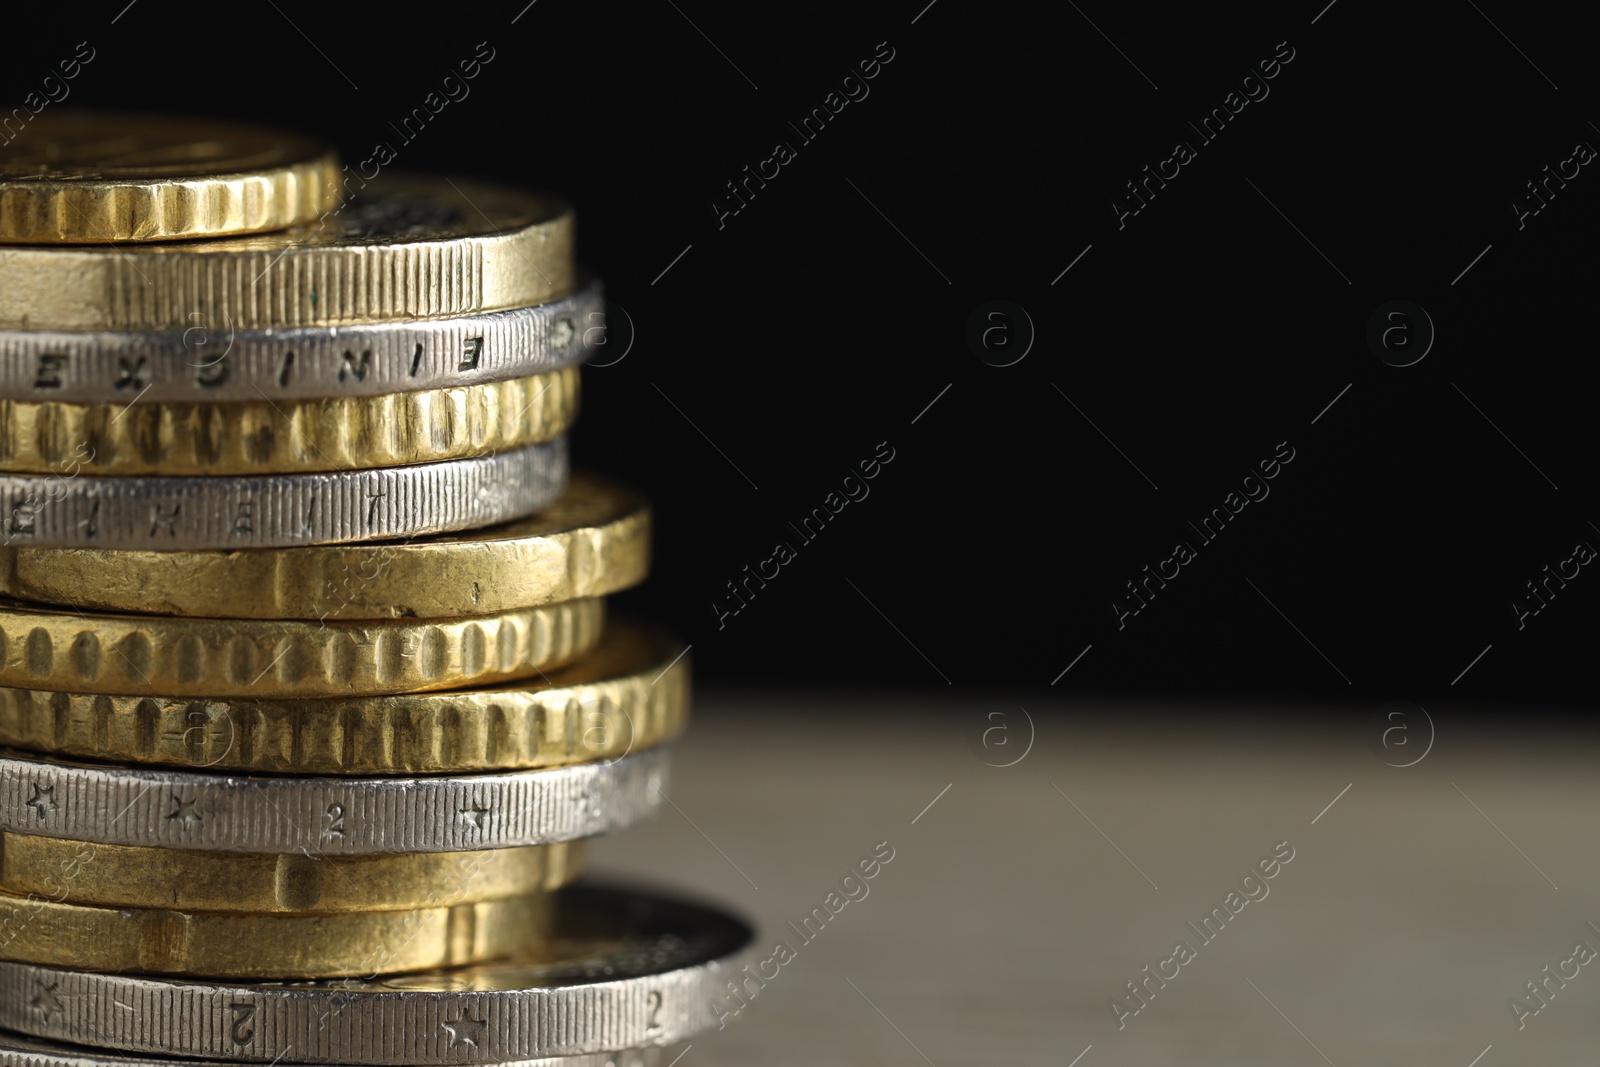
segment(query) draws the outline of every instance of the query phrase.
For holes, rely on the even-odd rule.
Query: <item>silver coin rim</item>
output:
[[[0,1067],[177,1067],[171,1057],[61,1044],[19,1033],[0,1031]],[[495,1067],[660,1067],[665,1058],[661,1048],[653,1047],[575,1056],[525,1058],[500,1061]],[[237,1061],[184,1059],[180,1067],[237,1067]],[[327,1067],[345,1067],[331,1064]]]
[[[521,519],[554,502],[565,488],[569,473],[567,438],[487,455],[405,466],[329,472],[239,476],[151,477],[0,473],[0,546],[69,547],[160,551],[225,550],[392,540],[465,530]]]
[[[374,396],[475,385],[535,375],[583,363],[601,347],[590,339],[597,313],[604,328],[604,288],[597,278],[584,274],[573,294],[541,305],[443,318],[340,326],[231,331],[226,324],[197,323],[185,332],[0,330],[0,400],[102,404],[155,403],[248,402]],[[465,339],[482,338],[482,349],[473,368],[462,369]],[[562,318],[573,322],[574,339],[558,350],[552,334]],[[278,385],[285,352],[295,353],[289,385]],[[228,362],[227,378],[213,384],[198,384],[201,377],[216,378],[209,368]],[[346,367],[344,352],[371,352],[370,360]],[[418,343],[425,349],[414,375],[408,371]],[[121,387],[115,385],[126,366],[130,374]],[[47,357],[65,358],[59,365],[41,362]],[[143,377],[133,375],[143,357]],[[58,381],[57,385],[38,387],[39,381]],[[364,367],[359,379],[352,371]]]
[[[353,855],[466,851],[573,841],[621,829],[656,815],[668,780],[670,744],[610,760],[555,768],[463,775],[346,778],[219,774],[163,768],[98,765],[0,750],[0,831],[100,844],[267,854]]]

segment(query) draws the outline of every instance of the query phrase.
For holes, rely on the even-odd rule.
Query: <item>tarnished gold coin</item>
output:
[[[0,399],[0,471],[61,474],[65,469],[99,475],[243,475],[367,469],[479,456],[548,441],[566,432],[577,414],[579,373],[575,367],[536,376],[455,388],[357,397],[254,402],[87,404]]]
[[[305,853],[264,855],[98,844],[8,832],[0,834],[0,892],[19,897],[85,905],[211,912],[325,914],[444,907],[507,898],[560,888],[583,873],[583,842],[463,852],[322,856]]]
[[[545,936],[552,919],[552,894],[540,892],[506,899],[395,911],[348,912],[328,915],[249,914],[96,907],[0,894],[0,958],[40,965],[101,972],[139,972],[213,978],[304,979],[401,973],[492,961],[537,947]]]
[[[74,693],[102,693],[174,697],[310,697],[440,690],[520,679],[570,663],[599,642],[605,602],[587,599],[464,619],[319,622],[292,620],[227,620],[82,614],[0,602],[0,686],[24,686]]]
[[[468,182],[383,175],[372,181],[347,180],[349,199],[318,221],[280,232],[249,237],[97,247],[0,246],[0,328],[30,330],[207,331],[208,342],[224,348],[229,331],[401,321],[524,307],[567,295],[575,286],[571,206],[555,197]],[[229,373],[224,362],[214,373]]]
[[[239,123],[48,107],[0,147],[0,242],[36,244],[92,244],[226,236],[278,230],[314,221],[340,203],[340,164],[332,146],[297,134]]]
[[[44,605],[74,605],[82,610],[220,618],[287,618],[341,620],[388,618],[426,619],[498,612],[608,594],[642,582],[650,563],[650,509],[641,495],[591,475],[575,475],[561,499],[531,518],[499,526],[402,542],[225,551],[168,552],[0,545],[0,593]]]
[[[544,674],[537,683],[448,692],[317,700],[182,700],[151,697],[88,695],[14,687],[0,688],[0,745],[61,757],[244,773],[369,776],[473,773],[558,767],[617,758],[668,742],[684,731],[689,713],[689,661],[681,644],[620,619],[607,624],[599,646],[569,667]]]

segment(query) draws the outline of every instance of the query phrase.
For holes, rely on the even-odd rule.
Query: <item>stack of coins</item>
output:
[[[140,1063],[144,1057],[294,1064],[655,1063],[660,1049],[714,1023],[752,931],[713,908],[580,881],[583,839],[653,816],[664,797],[668,742],[686,725],[689,669],[678,644],[645,626],[604,619],[604,596],[642,581],[649,563],[649,508],[637,494],[594,476],[569,476],[565,434],[576,415],[579,365],[601,339],[601,287],[574,266],[572,209],[556,198],[447,179],[351,176],[326,146],[276,130],[61,110],[40,114],[0,160],[0,1067]]]

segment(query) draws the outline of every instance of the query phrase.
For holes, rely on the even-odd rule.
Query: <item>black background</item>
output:
[[[1461,3],[1410,9],[1364,1],[1184,5],[903,3],[767,6],[670,0],[619,5],[547,0],[448,5],[208,4],[117,0],[8,15],[3,97],[17,102],[84,40],[96,55],[72,83],[70,103],[258,119],[327,136],[356,164],[384,140],[398,150],[393,168],[463,174],[562,191],[578,205],[581,261],[600,273],[634,333],[625,358],[586,372],[579,461],[644,486],[658,507],[656,574],[620,606],[670,624],[690,642],[702,680],[898,687],[1050,686],[1059,694],[1152,693],[1360,701],[1441,700],[1513,708],[1587,703],[1599,580],[1586,567],[1519,630],[1511,599],[1585,540],[1600,546],[1593,490],[1592,244],[1600,181],[1589,165],[1520,229],[1510,201],[1582,141],[1600,147],[1589,40],[1559,7]],[[1211,545],[1121,630],[1110,603],[1252,469],[1286,440],[1296,457]],[[1425,307],[1438,335],[1425,360],[1403,369],[1380,362],[1365,338],[1373,309],[1397,298]],[[1037,337],[1015,365],[985,364],[967,343],[974,309],[997,298],[1024,308]],[[1294,57],[1209,145],[1188,130],[1282,41]],[[895,457],[811,544],[788,531],[883,441]],[[883,43],[894,56],[812,143],[789,129]],[[408,144],[392,128],[483,43],[495,58]],[[1182,138],[1197,157],[1120,228],[1110,201]],[[721,626],[710,601],[784,538],[798,556]],[[720,227],[711,200],[785,140],[797,157]]]

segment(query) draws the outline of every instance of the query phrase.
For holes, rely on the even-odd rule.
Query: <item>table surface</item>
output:
[[[1575,739],[1529,712],[1477,733],[1436,711],[1382,745],[1371,709],[1353,708],[1347,726],[1304,728],[1288,710],[1237,718],[1237,708],[1078,704],[1067,711],[1027,699],[991,704],[883,695],[754,693],[705,696],[675,756],[669,805],[659,820],[594,844],[592,869],[719,900],[757,922],[763,946],[787,941],[795,955],[723,1029],[697,1037],[677,1065],[1018,1065],[1193,1064],[1416,1065],[1593,1064],[1600,966],[1571,962],[1577,942],[1599,950],[1600,830],[1600,778],[1593,773],[1592,736]],[[884,841],[894,854],[888,863],[807,942],[786,926],[825,905],[841,878]],[[1257,900],[1226,896],[1273,849],[1294,853],[1270,881],[1244,883]],[[1507,1002],[1554,972],[1538,1013],[1516,1017]],[[1136,1013],[1126,983],[1173,970]],[[1208,943],[1191,931],[1217,905],[1231,916]],[[1193,951],[1187,962],[1169,962],[1180,939]]]

